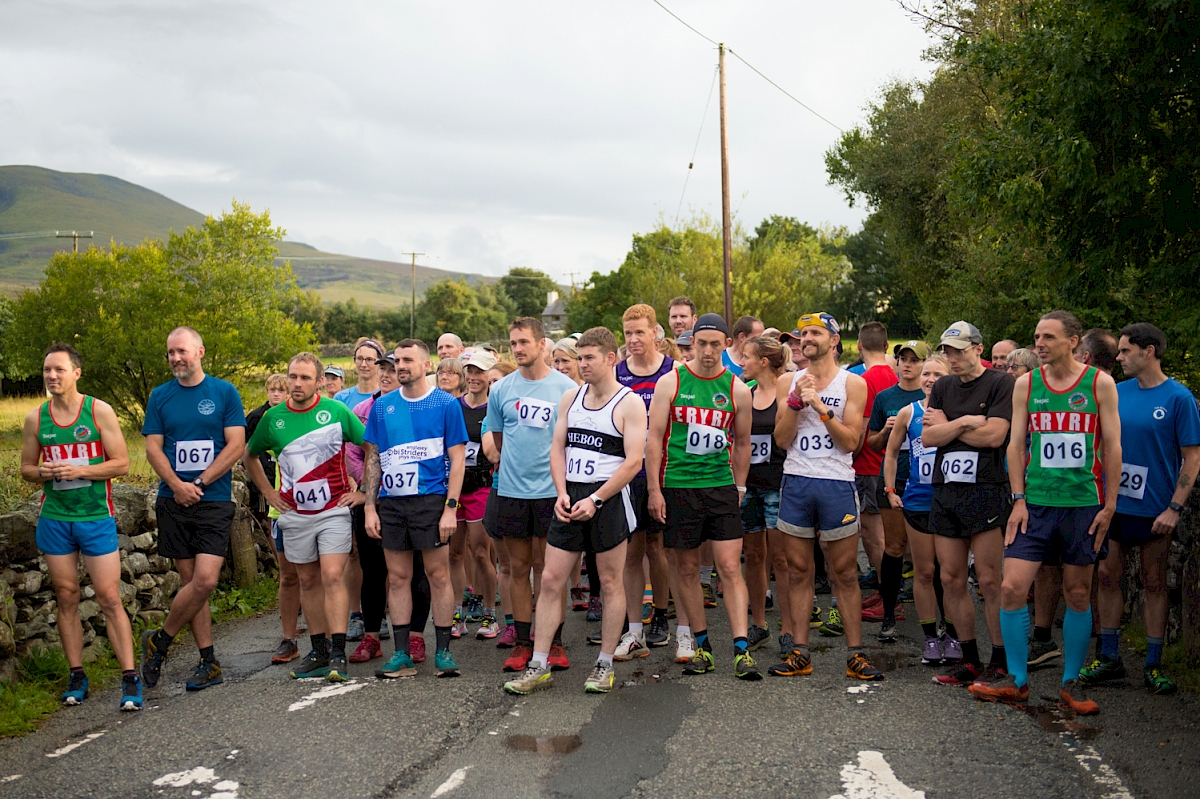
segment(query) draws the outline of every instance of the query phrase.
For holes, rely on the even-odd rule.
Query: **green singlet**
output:
[[[95,465],[105,462],[106,456],[100,434],[93,415],[94,397],[83,395],[78,417],[61,425],[54,419],[48,401],[40,407],[38,438],[42,462],[64,461],[76,465]],[[87,479],[66,480],[54,480],[44,483],[44,492],[40,514],[49,519],[72,522],[97,520],[114,516],[109,480],[95,481]]]
[[[1031,372],[1028,406],[1029,420],[1028,427],[1029,439],[1026,470],[1026,498],[1029,503],[1049,507],[1090,507],[1104,502],[1102,462],[1096,449],[1096,440],[1101,431],[1095,387],[1099,372],[1095,367],[1088,367],[1073,386],[1058,392],[1046,384],[1042,367]]]
[[[700,378],[685,364],[677,372],[679,384],[670,409],[663,468],[663,486],[674,488],[710,488],[734,484],[731,462],[731,433],[736,411],[733,395],[734,374],[726,368],[714,378]]]

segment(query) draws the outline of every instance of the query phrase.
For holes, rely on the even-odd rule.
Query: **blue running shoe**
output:
[[[380,679],[393,679],[416,676],[417,672],[414,661],[408,653],[397,652],[385,664],[375,670],[375,676]]]
[[[64,705],[69,706],[75,706],[80,705],[89,696],[89,684],[86,675],[81,672],[71,672],[68,685],[66,690],[61,697]]]
[[[459,668],[456,663],[449,650],[437,650],[435,656],[436,676],[442,678],[460,676]]]
[[[135,712],[143,709],[143,698],[142,685],[140,680],[136,674],[123,677],[122,682],[122,694],[119,707],[121,711]]]
[[[218,663],[201,659],[193,671],[185,686],[187,691],[198,691],[224,682],[221,669]]]

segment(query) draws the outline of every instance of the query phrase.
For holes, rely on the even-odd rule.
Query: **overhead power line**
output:
[[[694,148],[693,154],[689,162],[688,168],[675,219],[677,226],[688,183],[694,165],[695,159],[702,136],[703,128],[705,124],[712,97],[713,92],[716,85],[718,74],[718,67],[714,67],[713,79],[710,85],[710,89]]]

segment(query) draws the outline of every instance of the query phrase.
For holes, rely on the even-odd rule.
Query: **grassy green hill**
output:
[[[148,238],[167,238],[168,232],[202,224],[205,215],[148,189],[111,176],[80,173],[65,173],[34,166],[0,166],[0,292],[11,294],[36,283],[43,277],[45,264],[55,251],[70,251],[72,239],[55,237],[55,232],[94,231],[94,239],[80,241],[81,248],[90,243],[106,247],[112,240],[131,245]],[[411,289],[410,265],[322,252],[300,242],[280,242],[280,257],[290,261],[302,287],[318,291],[327,302],[356,298],[360,304],[390,307],[408,303]],[[431,284],[445,278],[464,278],[472,284],[495,279],[475,274],[465,274],[417,266],[416,283],[418,297]],[[273,220],[286,228],[286,220]]]

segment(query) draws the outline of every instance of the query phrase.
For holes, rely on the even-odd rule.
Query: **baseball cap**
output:
[[[376,360],[376,365],[382,365],[386,364],[395,365],[395,356],[394,352],[389,352]]]
[[[339,378],[344,378],[344,370],[339,366],[332,364],[325,366],[324,374],[329,375],[333,375]]]
[[[714,313],[704,313],[696,322],[693,329],[693,334],[703,331],[712,330],[718,331],[727,336],[729,335],[728,327],[723,317]]]
[[[897,344],[893,348],[893,355],[898,357],[903,351],[908,350],[912,351],[917,357],[923,360],[927,359],[930,354],[930,348],[925,342],[914,340],[909,341]]]
[[[463,367],[470,366],[475,367],[485,372],[493,368],[498,362],[494,354],[487,350],[479,349],[465,352],[462,357]]]
[[[689,329],[679,334],[675,340],[676,345],[682,347],[689,347],[693,345],[693,331]]]
[[[977,327],[965,321],[958,321],[949,326],[941,335],[939,346],[948,346],[962,350],[967,349],[974,345],[981,345],[983,341],[982,336]]]

